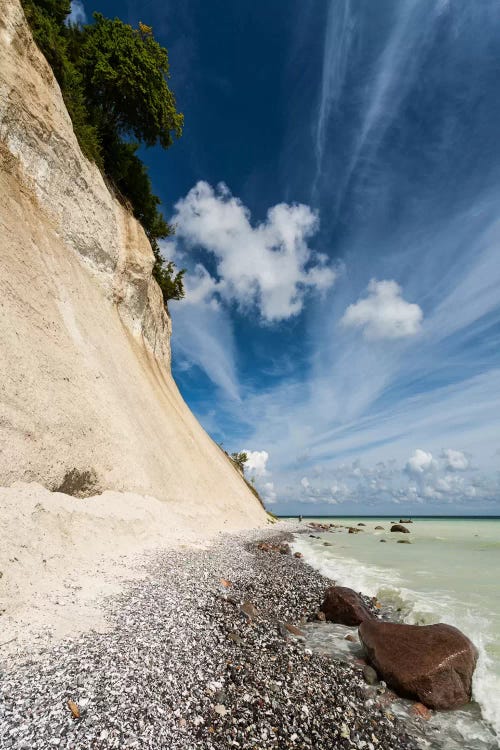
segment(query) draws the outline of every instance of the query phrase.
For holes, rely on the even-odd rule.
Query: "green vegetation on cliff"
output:
[[[151,28],[140,23],[137,30],[117,19],[107,19],[100,14],[94,14],[94,23],[83,26],[67,25],[67,19],[70,9],[70,0],[21,0],[37,44],[47,59],[59,84],[82,151],[91,160],[95,162],[110,181],[116,193],[129,204],[135,216],[141,223],[151,243],[155,257],[153,274],[162,291],[165,303],[172,299],[180,299],[184,296],[183,279],[184,271],[176,271],[174,264],[162,258],[157,240],[173,234],[173,228],[167,223],[159,209],[160,200],[154,193],[146,167],[136,153],[140,145],[153,146],[157,144],[166,149],[182,134],[183,115],[177,112],[175,98],[168,85],[169,73],[168,53],[154,38]]]
[[[248,459],[247,453],[243,452],[233,452],[230,457],[236,466],[238,467],[241,472],[244,472],[245,464]]]

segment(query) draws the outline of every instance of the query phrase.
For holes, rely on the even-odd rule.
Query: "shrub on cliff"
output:
[[[73,26],[66,23],[70,7],[70,0],[21,0],[37,44],[49,62],[58,81],[82,151],[90,159],[95,162],[112,183],[118,193],[130,203],[133,213],[143,226],[151,243],[155,257],[153,274],[161,288],[165,304],[172,299],[180,299],[184,296],[183,279],[184,271],[176,271],[174,264],[162,259],[157,239],[170,235],[173,231],[159,210],[160,200],[153,192],[147,169],[136,153],[141,143],[169,148],[182,131],[183,115],[177,112],[175,98],[167,83],[169,76],[168,52],[154,39],[152,29],[140,23],[137,30],[117,19],[106,19],[100,14],[94,14],[94,24]]]
[[[245,465],[248,459],[248,455],[244,452],[235,452],[231,454],[231,458],[242,473],[244,471]]]
[[[185,297],[185,292],[183,282],[183,277],[185,273],[185,269],[176,271],[173,261],[166,261],[162,258],[156,245],[153,245],[153,250],[155,254],[155,265],[153,269],[153,273],[159,285],[162,292],[165,304],[170,300],[179,300]]]

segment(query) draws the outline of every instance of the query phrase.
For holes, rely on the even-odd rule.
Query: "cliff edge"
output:
[[[153,253],[141,226],[115,198],[97,168],[82,156],[55,77],[33,40],[18,0],[0,0],[0,224],[1,230],[0,325],[0,485],[9,486],[15,481],[37,482],[49,489],[85,497],[109,490],[147,495],[175,505],[176,510],[218,526],[230,517],[235,525],[254,525],[263,521],[263,510],[221,450],[209,438],[184,403],[170,373],[170,319],[163,306],[161,292],[152,277]]]
[[[265,525],[266,513],[231,462],[203,430],[182,399],[170,372],[170,319],[164,307],[161,292],[152,276],[153,252],[141,226],[111,192],[97,167],[82,155],[58,85],[49,66],[34,43],[19,0],[0,0],[0,539],[0,606],[3,652],[36,648],[41,640],[73,634],[81,629],[106,627],[99,596],[119,590],[121,579],[136,575],[136,554],[181,543],[200,544],[218,531]]]

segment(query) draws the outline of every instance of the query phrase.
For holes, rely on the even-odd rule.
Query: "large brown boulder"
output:
[[[410,533],[409,529],[408,529],[404,526],[401,524],[395,524],[390,528],[391,532],[393,532]]]
[[[372,614],[363,601],[359,594],[350,588],[338,586],[332,586],[326,590],[324,600],[321,606],[321,610],[325,613],[326,619],[332,622],[352,626],[358,625],[367,619],[372,618]]]
[[[368,659],[383,680],[402,696],[415,698],[430,708],[443,709],[452,709],[468,703],[471,699],[472,679],[478,655],[475,646],[464,634],[453,626],[442,624],[421,626],[391,623],[366,618],[359,627],[359,635],[367,654]]]

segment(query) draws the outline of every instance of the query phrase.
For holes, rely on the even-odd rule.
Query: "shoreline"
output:
[[[495,683],[494,664],[485,648],[485,644],[491,643],[491,635],[495,620],[492,612],[490,619],[481,622],[481,628],[471,627],[470,607],[473,599],[464,601],[457,592],[455,599],[446,586],[455,567],[446,566],[448,578],[434,580],[421,561],[433,559],[426,544],[427,540],[436,540],[438,551],[442,540],[435,532],[414,534],[411,538],[414,547],[399,547],[400,538],[390,539],[389,529],[371,525],[361,530],[369,533],[359,536],[346,536],[344,541],[335,536],[331,545],[328,532],[344,534],[354,523],[350,516],[348,525],[333,524],[333,528],[321,530],[317,527],[328,520],[322,518],[307,527],[308,534],[296,535],[293,549],[303,554],[305,561],[326,576],[337,579],[338,584],[377,598],[379,615],[383,621],[414,625],[428,625],[439,622],[456,628],[472,641],[479,653],[479,659],[474,672],[472,700],[451,710],[435,710],[422,714],[426,721],[416,723],[417,734],[433,748],[491,750],[499,747],[498,722],[494,711],[496,690],[486,690]],[[335,654],[342,650],[345,658],[352,661],[354,648],[343,648],[342,637],[342,626],[334,626],[331,633],[321,632],[312,647]],[[420,706],[399,696],[394,704],[395,713],[413,716]],[[421,586],[421,575],[427,576],[428,586]],[[381,547],[370,540],[392,542]],[[371,517],[373,522],[381,523],[379,517]],[[469,531],[469,538],[480,536]],[[411,575],[414,570],[419,571],[412,580]],[[413,556],[408,557],[408,550],[414,550]],[[450,538],[456,541],[456,534],[452,532]],[[323,545],[337,548],[323,550]],[[477,622],[479,614],[473,611]],[[364,536],[369,544],[363,544]],[[415,533],[417,527],[410,527]]]
[[[1,689],[0,746],[7,748],[42,750],[51,747],[100,750],[134,748],[268,748],[380,748],[384,750],[417,748],[417,740],[411,736],[411,727],[373,699],[375,689],[365,683],[360,670],[306,648],[301,636],[289,631],[304,626],[300,618],[313,616],[330,581],[293,555],[264,552],[256,547],[260,540],[276,543],[290,540],[292,532],[301,531],[296,524],[280,522],[273,527],[219,537],[204,549],[173,549],[144,558],[142,580],[132,581],[126,590],[106,602],[108,632],[87,632],[40,650],[36,658],[13,658],[5,665]],[[74,718],[67,701],[77,706],[81,718]]]

